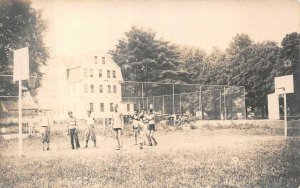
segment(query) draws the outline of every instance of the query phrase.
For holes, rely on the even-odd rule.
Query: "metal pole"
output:
[[[152,103],[153,107],[153,111],[155,109],[154,106],[154,96],[153,99]]]
[[[174,86],[174,82],[173,85],[173,125],[175,128],[175,115],[176,117],[175,112],[175,95]]]
[[[181,94],[179,94],[180,98],[180,114],[182,117],[182,112],[181,107],[182,109],[181,102]]]
[[[244,118],[246,121],[247,117],[247,109],[246,104],[245,91],[245,87],[243,87],[244,89]]]
[[[220,89],[220,118],[222,121],[222,103],[221,99],[222,97],[222,93]]]
[[[203,111],[202,100],[202,87],[200,84],[200,88],[199,101],[199,110],[201,107],[201,122],[203,119],[203,115],[204,115]]]
[[[286,97],[286,93],[284,93],[284,118],[285,132],[285,137],[287,137],[287,106]]]
[[[162,109],[162,113],[165,114],[165,109],[164,98],[164,94],[162,97],[162,106],[163,104]]]
[[[144,110],[144,96],[143,85],[143,81],[142,84],[142,104]]]
[[[227,118],[227,114],[226,103],[226,86],[224,86],[224,120],[228,119]]]
[[[19,79],[19,98],[18,103],[19,111],[18,109],[19,117],[19,139],[18,137],[19,141],[19,148],[18,146],[19,151],[18,152],[19,156],[22,156],[22,87],[21,89],[22,85],[22,81],[23,80]]]
[[[149,109],[149,105],[148,101],[149,97],[146,97],[146,99],[147,111],[149,110],[148,107]]]

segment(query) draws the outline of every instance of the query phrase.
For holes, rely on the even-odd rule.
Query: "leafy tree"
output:
[[[125,38],[120,40],[119,41],[114,50],[109,51],[109,54],[111,54],[114,61],[120,66],[121,66],[124,80],[129,80],[145,82],[149,81],[152,82],[175,82],[180,80],[184,80],[185,72],[178,71],[177,68],[179,64],[179,54],[176,46],[162,39],[157,39],[155,33],[150,30],[146,31],[142,29],[137,29],[136,27],[132,27],[130,31],[125,33]]]
[[[295,32],[288,34],[283,38],[283,39],[281,43],[282,47],[280,50],[280,58],[279,56],[276,66],[276,70],[275,68],[272,73],[274,76],[280,76],[293,74],[294,76],[294,94],[288,94],[287,97],[287,102],[292,114],[300,114],[300,83],[300,70],[300,34]],[[287,61],[291,61],[291,65],[290,67],[286,67],[283,63]]]
[[[42,75],[39,69],[41,65],[45,65],[49,56],[48,51],[43,41],[44,32],[46,31],[46,24],[42,17],[42,11],[31,8],[31,4],[29,1],[21,0],[1,0],[0,3],[0,73],[9,75],[13,73],[13,50],[25,47],[29,47],[29,53],[30,63],[29,65],[31,74],[35,74]],[[17,84],[12,84],[12,78],[6,79],[1,78],[0,87],[0,95],[17,95]]]
[[[206,69],[207,69],[205,59],[206,61],[206,52],[202,50],[193,48],[179,48],[181,65],[180,63],[179,69],[186,72],[186,78],[190,78],[185,80],[186,82],[191,83],[203,83],[204,81],[204,73]]]

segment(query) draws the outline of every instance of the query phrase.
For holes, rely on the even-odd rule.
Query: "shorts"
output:
[[[50,140],[50,128],[48,125],[47,127],[43,127],[42,138],[41,139],[42,143],[48,142],[49,144]]]
[[[114,131],[123,130],[120,128],[113,128]]]
[[[149,124],[148,126],[148,130],[152,130],[155,131],[155,124]]]
[[[96,136],[94,127],[91,125],[89,125],[86,131],[86,140],[89,140],[91,138],[92,141],[96,141]]]

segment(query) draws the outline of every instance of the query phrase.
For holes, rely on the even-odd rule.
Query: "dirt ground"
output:
[[[43,186],[54,187],[246,187],[258,186],[265,187],[298,187],[300,183],[300,136],[295,136],[286,138],[281,135],[282,130],[273,134],[262,134],[271,130],[267,129],[261,130],[254,134],[250,131],[232,128],[221,129],[213,128],[199,128],[170,131],[159,131],[155,134],[159,146],[145,146],[142,151],[134,143],[134,139],[129,133],[123,135],[123,149],[119,151],[115,150],[116,146],[116,141],[110,134],[97,137],[97,149],[91,141],[88,148],[83,148],[85,144],[82,136],[80,142],[82,148],[72,150],[69,141],[69,137],[64,133],[58,134],[53,132],[49,151],[43,151],[39,136],[23,140],[23,157],[17,157],[18,140],[1,140],[0,159],[1,157],[0,172],[5,175],[0,176],[1,187],[39,187]]]

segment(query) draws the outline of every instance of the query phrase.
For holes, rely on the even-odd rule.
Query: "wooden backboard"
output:
[[[290,93],[294,93],[294,84],[293,75],[287,75],[285,76],[275,77],[275,93],[278,94]]]

